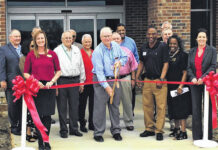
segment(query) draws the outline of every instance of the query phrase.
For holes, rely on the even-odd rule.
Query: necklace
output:
[[[173,53],[169,53],[171,59],[172,58],[180,51],[178,49],[177,51],[172,54]]]

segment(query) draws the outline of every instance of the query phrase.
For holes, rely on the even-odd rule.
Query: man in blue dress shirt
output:
[[[119,34],[120,34],[122,42],[121,42],[120,46],[127,47],[133,54],[138,64],[139,62],[139,60],[138,49],[137,49],[135,41],[131,38],[127,36],[126,35],[126,28],[124,24],[121,23],[117,25],[117,29],[116,29]],[[135,90],[135,86],[132,90],[132,105],[133,115],[134,115],[135,99],[135,94],[136,96]]]
[[[106,126],[106,105],[108,104],[109,113],[111,122],[111,126],[110,130],[115,140],[119,141],[123,140],[120,134],[121,128],[120,130],[119,106],[120,102],[119,98],[120,90],[116,88],[115,91],[114,95],[113,102],[111,105],[109,102],[110,96],[111,96],[113,92],[112,88],[113,84],[113,82],[101,82],[113,79],[114,79],[114,67],[116,67],[120,65],[124,66],[127,60],[127,56],[122,50],[118,44],[112,41],[112,30],[108,27],[103,27],[100,32],[100,37],[102,42],[96,47],[92,55],[93,71],[94,75],[93,77],[93,81],[99,81],[100,83],[94,85],[94,103],[93,122],[95,127],[94,134],[94,139],[98,142],[103,142],[104,140],[102,136],[105,130]]]

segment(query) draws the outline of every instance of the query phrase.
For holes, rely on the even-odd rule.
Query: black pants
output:
[[[87,101],[88,97],[89,99],[89,103],[88,107],[89,111],[89,120],[88,118],[89,125],[93,126],[93,114],[94,98],[94,90],[93,85],[86,85],[85,84],[83,93],[80,94],[79,101],[79,121],[81,126],[85,126],[86,123],[85,118],[85,112]]]
[[[79,87],[72,87],[68,88],[63,88],[59,89],[59,91],[57,101],[57,105],[59,117],[60,127],[60,132],[68,132],[68,128],[66,123],[67,111],[67,106],[68,104],[69,112],[69,127],[70,131],[73,131],[78,130],[78,122],[77,124],[78,119],[78,115],[79,99]],[[79,83],[79,77],[70,78],[66,78],[60,77],[58,81],[58,84],[66,84],[75,83]]]
[[[199,85],[193,85],[191,86],[190,87],[191,91],[192,105],[192,132],[193,140],[198,140],[203,138],[202,120],[202,96],[204,92],[204,87],[203,85],[197,86]],[[212,107],[210,99],[209,101],[209,121],[208,128],[209,126],[208,133],[208,138],[211,139],[212,139]]]
[[[135,86],[132,90],[132,109],[134,115],[135,102],[136,92]]]
[[[43,125],[47,128],[47,132],[46,132],[49,137],[51,125],[51,116],[40,116],[40,119]],[[43,140],[41,134],[37,128],[36,127],[36,131],[38,136],[38,144],[41,145],[43,144]]]
[[[21,130],[21,123],[22,107],[22,99],[17,100],[14,104],[13,100],[16,98],[13,96],[14,91],[10,88],[7,88],[5,92],[6,97],[8,105],[8,115],[11,126],[11,128],[20,128]]]

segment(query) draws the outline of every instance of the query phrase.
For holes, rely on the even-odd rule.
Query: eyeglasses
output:
[[[77,37],[75,36],[77,35],[72,35],[73,38]]]

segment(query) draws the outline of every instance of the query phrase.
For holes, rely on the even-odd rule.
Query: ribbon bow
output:
[[[207,76],[203,78],[203,80],[206,86],[206,89],[209,93],[211,98],[212,108],[212,119],[213,129],[217,128],[217,114],[216,110],[217,112],[216,107],[216,98],[218,98],[218,73],[215,74],[214,71],[211,71]],[[217,99],[217,103],[218,105],[218,101]]]
[[[49,138],[47,134],[46,133],[47,129],[46,128],[42,123],[39,116],[36,108],[35,103],[32,96],[37,96],[36,94],[38,93],[39,89],[40,88],[38,84],[38,80],[37,80],[32,76],[30,76],[25,82],[24,79],[20,76],[16,76],[15,79],[12,80],[12,82],[14,85],[12,89],[14,91],[13,95],[15,96],[14,102],[15,102],[20,99],[22,95],[24,96],[24,100],[26,103],[28,109],[30,113],[34,123],[37,128],[40,132],[42,136],[43,141],[45,142],[49,142]]]

